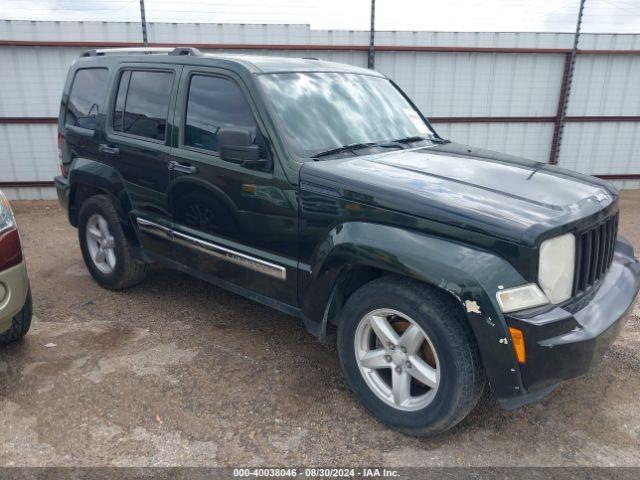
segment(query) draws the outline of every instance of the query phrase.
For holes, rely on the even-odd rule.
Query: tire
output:
[[[13,317],[10,329],[0,334],[0,345],[6,345],[17,341],[26,335],[30,328],[32,317],[32,299],[30,290],[29,288],[24,305],[18,314]]]
[[[107,195],[96,195],[88,198],[81,207],[78,219],[78,230],[80,246],[85,263],[89,271],[98,284],[107,289],[118,290],[131,287],[143,281],[147,272],[148,265],[137,260],[134,255],[132,246],[124,233],[120,219],[112,200]],[[105,238],[110,237],[108,248],[112,254],[105,257],[104,262],[97,262],[90,252],[95,251],[96,245],[88,234],[88,230],[95,231],[94,226],[96,219],[101,226],[107,225]],[[113,264],[109,264],[109,259],[113,260]],[[101,232],[106,230],[97,228]]]
[[[338,328],[337,347],[344,374],[348,383],[358,398],[371,413],[386,425],[410,435],[419,436],[432,436],[450,429],[466,417],[475,407],[483,392],[486,380],[479,351],[472,331],[460,307],[444,292],[416,281],[396,276],[385,276],[364,285],[349,297],[342,311]],[[392,346],[393,342],[382,342],[377,332],[384,323],[379,324],[381,316],[391,326],[400,340]],[[402,339],[403,332],[408,332],[411,327],[411,333],[422,333],[415,344]],[[373,369],[362,368],[375,358],[378,363]],[[370,348],[370,357],[362,356]],[[397,397],[393,385],[399,385]],[[415,378],[425,379],[422,383]],[[408,352],[404,345],[410,345]]]

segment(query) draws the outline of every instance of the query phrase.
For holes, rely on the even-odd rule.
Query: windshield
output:
[[[262,85],[290,145],[298,156],[309,157],[348,145],[378,143],[418,137],[428,137],[435,134],[393,84],[385,78],[368,75],[337,73],[292,73],[268,74],[259,76]]]

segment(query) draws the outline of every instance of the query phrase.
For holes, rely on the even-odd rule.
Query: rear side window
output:
[[[152,139],[164,141],[166,136],[166,128],[173,78],[173,72],[147,71],[125,71],[121,76],[113,116],[113,130]]]
[[[79,69],[75,74],[69,97],[65,119],[66,124],[93,130],[96,128],[97,118],[103,107],[107,86],[108,74],[108,70],[104,68]]]
[[[185,125],[185,132],[184,145],[193,147],[218,152],[218,138],[217,134],[220,127],[244,127],[250,129],[255,137],[256,124],[250,108],[240,88],[233,82],[223,78],[200,75],[194,75],[191,79],[189,89]]]

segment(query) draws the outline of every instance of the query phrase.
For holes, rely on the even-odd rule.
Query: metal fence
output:
[[[559,125],[559,100],[565,92],[568,61],[574,35],[557,33],[377,32],[376,31],[375,68],[399,83],[445,138],[551,163],[610,179],[620,188],[640,188],[640,106],[640,35],[582,34],[580,43],[561,147],[557,153],[551,146]],[[56,120],[61,92],[69,64],[87,47],[140,46],[140,23],[0,21],[0,145],[4,146],[0,166],[0,186],[13,198],[52,198],[51,180],[58,170],[56,154]],[[148,27],[149,46],[193,45],[203,50],[285,56],[309,56],[366,67],[369,35],[366,31],[313,31],[306,25],[178,24],[150,23]]]

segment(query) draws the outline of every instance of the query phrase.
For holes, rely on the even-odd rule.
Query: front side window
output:
[[[309,157],[320,152],[353,144],[378,143],[417,137],[427,137],[434,134],[428,125],[394,85],[386,78],[362,74],[319,72],[305,73],[290,73],[266,74],[259,76],[264,93],[284,131],[288,143],[299,156]]]
[[[164,141],[166,137],[166,129],[173,78],[173,72],[147,71],[134,71],[123,71],[120,79],[113,118],[113,130],[152,139]]]
[[[184,145],[214,152],[218,152],[218,130],[222,127],[237,127],[250,129],[255,138],[256,124],[250,108],[240,88],[233,82],[223,78],[200,75],[193,75],[190,81],[188,96],[185,125]]]
[[[104,68],[90,68],[86,69],[81,69],[76,72],[72,85],[65,118],[65,124],[93,130],[96,128],[97,117],[103,107],[107,86],[108,74],[108,70]]]

